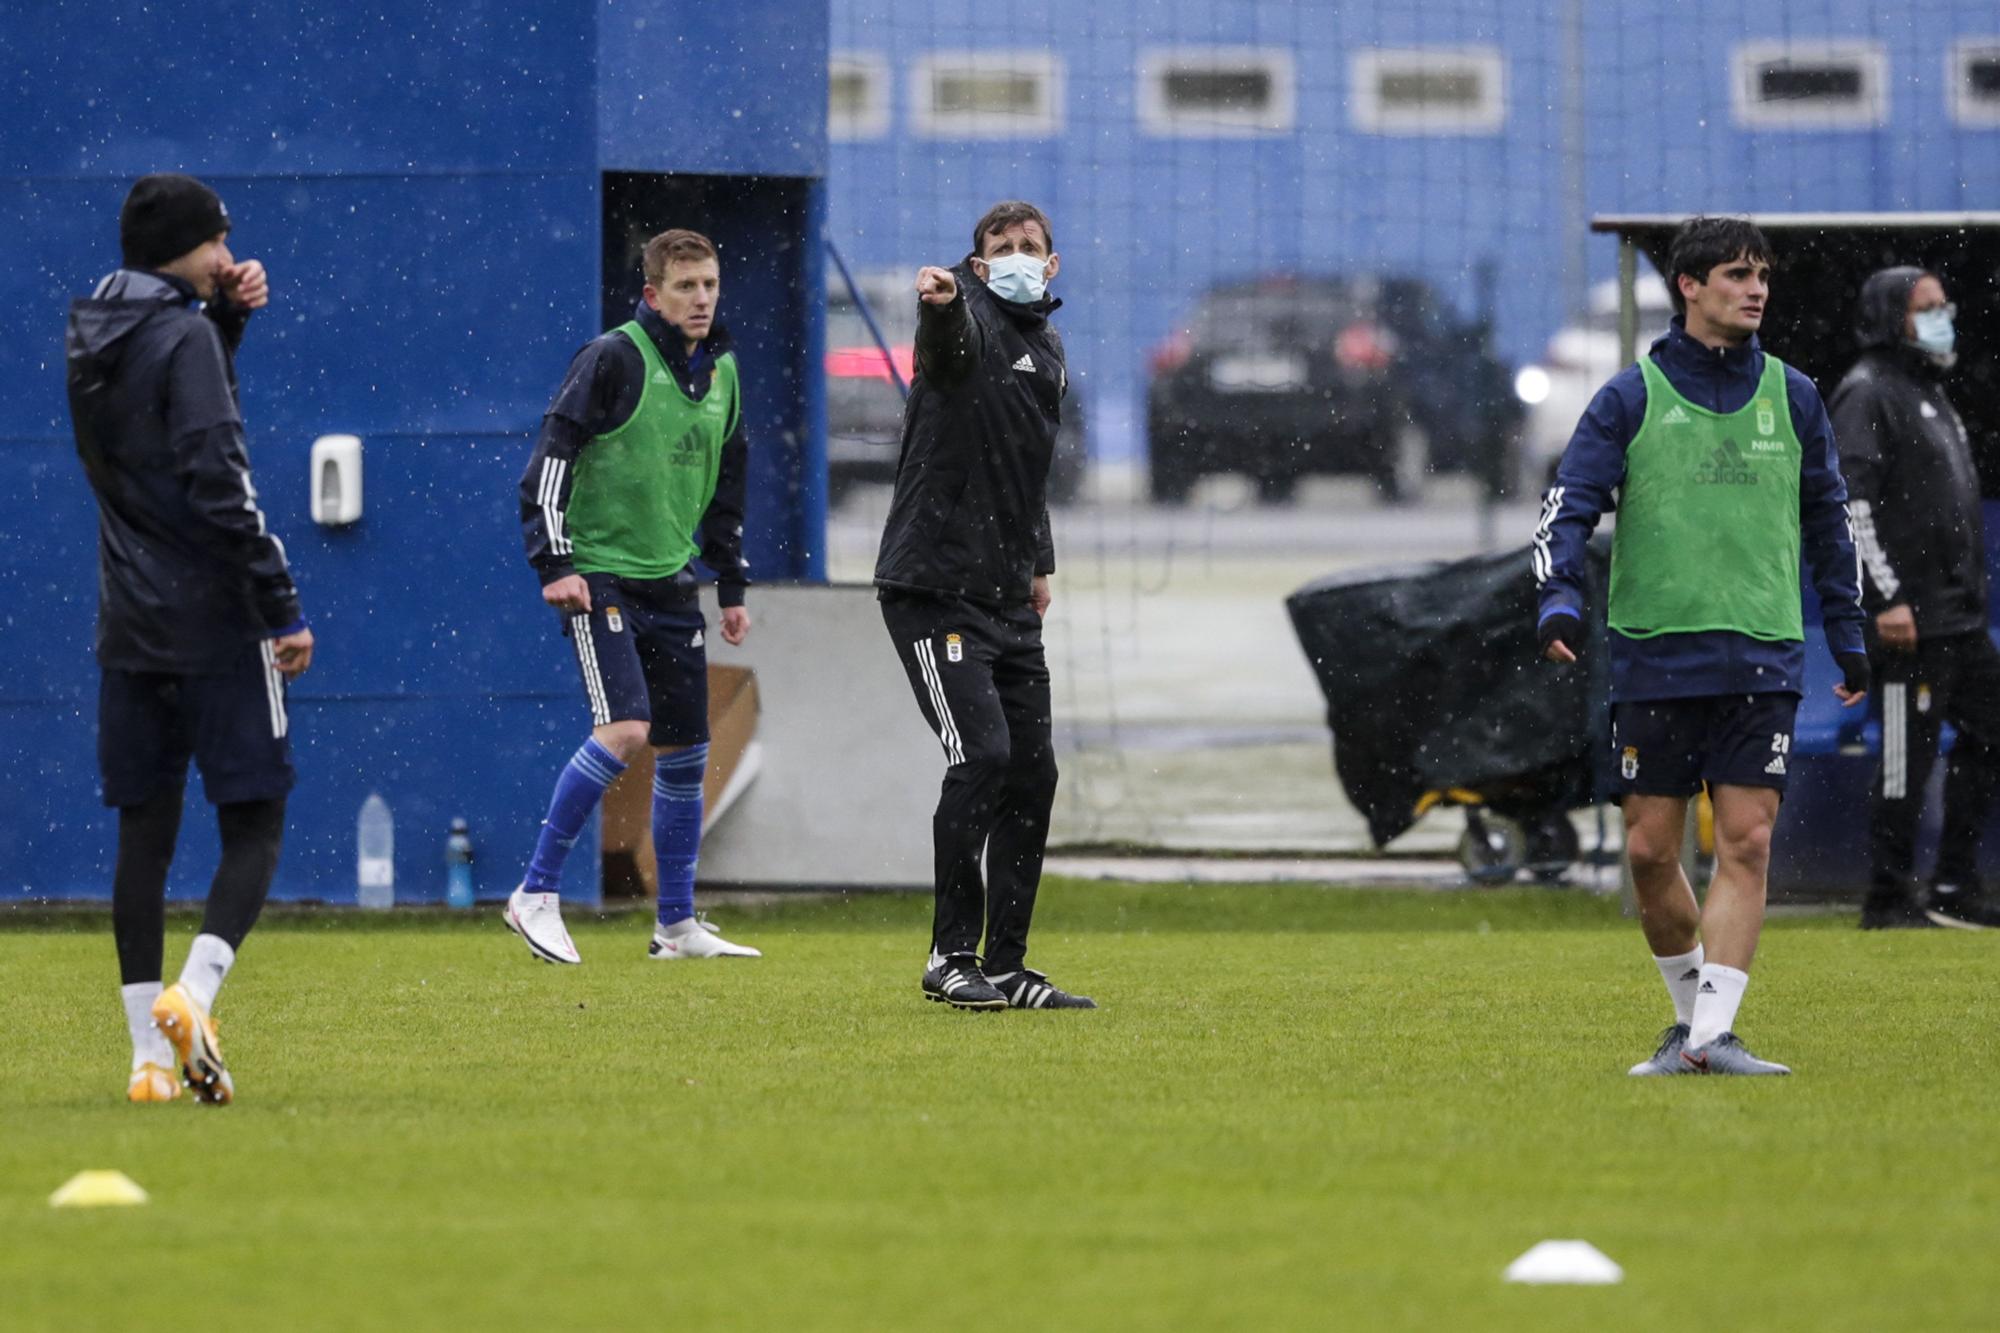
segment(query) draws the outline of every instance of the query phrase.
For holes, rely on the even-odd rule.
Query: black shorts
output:
[[[583,574],[590,589],[592,611],[566,616],[562,632],[573,641],[593,726],[632,720],[649,722],[649,742],[655,746],[687,746],[706,743],[709,738],[704,616],[686,581],[626,579],[603,573]]]
[[[296,779],[289,754],[286,684],[276,665],[269,640],[247,643],[229,669],[213,674],[173,674],[103,668],[100,685],[98,750],[104,805],[130,807],[184,783],[190,758],[199,766],[207,799],[217,805],[276,799],[289,793]]]
[[[1705,784],[1771,788],[1783,794],[1787,787],[1798,695],[1786,691],[1615,703],[1612,712],[1614,763],[1620,795],[1694,796]]]

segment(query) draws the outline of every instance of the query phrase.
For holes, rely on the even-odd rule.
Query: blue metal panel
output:
[[[355,814],[369,790],[381,790],[397,818],[399,894],[440,895],[444,831],[456,814],[471,821],[483,893],[505,893],[520,877],[557,771],[588,730],[572,657],[521,556],[515,487],[535,430],[573,349],[600,330],[605,193],[598,136],[598,27],[637,8],[547,0],[438,6],[404,0],[371,9],[311,12],[243,1],[188,10],[120,3],[81,23],[74,7],[11,8],[0,25],[20,70],[16,97],[0,107],[0,225],[17,260],[0,272],[0,301],[24,316],[0,328],[0,455],[17,484],[0,492],[0,561],[13,594],[0,614],[0,785],[21,797],[0,821],[1,895],[102,896],[107,886],[115,820],[97,804],[94,701],[95,513],[69,438],[60,345],[64,305],[117,263],[116,211],[132,176],[155,169],[189,169],[217,186],[231,207],[236,253],[264,260],[273,275],[273,305],[255,319],[238,362],[253,465],[272,527],[286,539],[321,650],[292,697],[299,778],[278,894],[352,900]],[[825,10],[814,3],[739,7],[730,27],[706,5],[650,6],[687,17],[708,52],[703,85],[734,90],[668,135],[634,105],[618,125],[649,170],[685,171],[721,160],[790,177],[746,186],[728,232],[740,246],[752,423],[763,449],[753,481],[751,551],[760,575],[817,574],[824,542],[810,462],[819,455],[817,237],[824,116]],[[336,430],[365,438],[365,517],[354,529],[328,533],[308,521],[309,441]],[[200,895],[215,861],[214,830],[195,802],[171,887],[177,896]],[[580,896],[596,896],[594,830],[570,868]],[[614,42],[629,87],[656,50]]]
[[[598,48],[599,165],[606,171],[670,171],[718,175],[824,175],[828,20],[824,0],[759,5],[702,3],[698,0],[601,0]]]
[[[467,0],[451,4],[291,6],[260,0],[210,0],[195,6],[115,0],[112,4],[9,4],[4,21],[9,61],[25,63],[14,101],[0,117],[0,176],[129,178],[148,171],[179,168],[210,176],[578,171],[591,164],[595,110],[590,70],[597,26],[593,7],[574,0]]]
[[[351,903],[356,889],[356,818],[370,791],[381,792],[395,819],[397,901],[439,903],[444,897],[444,845],[451,818],[466,817],[474,840],[476,885],[481,898],[502,897],[518,883],[538,835],[550,787],[581,733],[573,698],[294,699],[291,731],[299,780],[288,805],[286,842],[272,896]],[[94,711],[0,708],[10,743],[0,755],[0,773],[16,796],[8,818],[0,821],[0,898],[108,898],[116,843],[116,816],[97,803],[92,754]],[[197,902],[206,894],[219,851],[212,811],[192,776],[168,896]],[[572,855],[563,891],[575,901],[597,902],[598,823],[593,819]]]
[[[314,670],[291,691],[299,787],[290,805],[290,838],[281,890],[292,896],[344,898],[352,893],[354,816],[369,789],[381,790],[399,819],[399,875],[422,888],[442,878],[442,837],[453,814],[470,819],[489,874],[520,876],[556,772],[589,729],[569,647],[521,557],[514,485],[529,444],[526,437],[387,437],[371,439],[365,461],[367,512],[353,530],[321,530],[306,515],[305,446],[262,452],[257,464],[269,521],[287,541],[319,642]],[[107,884],[111,817],[97,805],[95,688],[89,645],[95,606],[95,517],[79,466],[66,442],[3,445],[28,486],[0,495],[0,532],[34,534],[3,549],[23,593],[0,612],[0,726],[0,789],[21,793],[33,808],[0,821],[0,856],[11,869],[0,893],[60,893]],[[213,864],[204,818],[190,815],[175,891],[200,893]],[[578,877],[579,892],[595,893],[595,880]]]

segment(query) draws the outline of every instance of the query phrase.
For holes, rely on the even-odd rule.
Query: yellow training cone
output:
[[[49,1201],[52,1207],[93,1207],[142,1205],[149,1201],[146,1191],[124,1174],[115,1170],[87,1170],[78,1173],[54,1192]]]

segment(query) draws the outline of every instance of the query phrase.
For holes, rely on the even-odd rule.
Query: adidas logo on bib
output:
[[[1033,372],[1035,367],[1029,354],[1024,353],[1022,357],[1013,363],[1013,369],[1020,371]]]
[[[1680,404],[1675,403],[1660,418],[1660,425],[1675,425],[1688,424],[1692,419],[1690,415]]]

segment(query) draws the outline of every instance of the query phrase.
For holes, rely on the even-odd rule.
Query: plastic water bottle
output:
[[[358,902],[361,907],[371,909],[387,909],[394,905],[393,821],[388,804],[379,793],[371,793],[361,807],[358,822]]]
[[[451,822],[446,853],[447,877],[446,901],[448,906],[455,909],[472,908],[475,898],[472,871],[473,847],[469,836],[467,820],[455,817]]]

